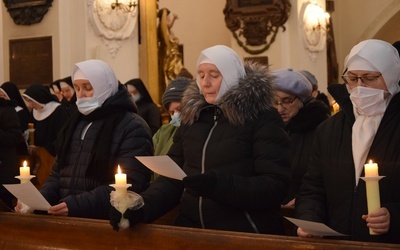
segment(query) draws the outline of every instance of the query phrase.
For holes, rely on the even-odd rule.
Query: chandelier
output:
[[[135,11],[138,4],[137,3],[133,1],[129,1],[128,3],[122,3],[117,0],[114,1],[116,2],[111,3],[111,9],[114,10],[120,10],[127,13],[129,12],[133,12]]]

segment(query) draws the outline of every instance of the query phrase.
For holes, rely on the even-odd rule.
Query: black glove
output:
[[[118,225],[121,220],[122,216],[121,212],[118,211],[115,207],[111,206],[109,218],[110,223],[115,231],[119,231],[119,227]]]
[[[182,180],[187,192],[195,196],[202,196],[207,197],[211,195],[214,190],[215,186],[216,186],[217,178],[216,172],[211,170],[204,173],[205,174],[200,174],[186,177]]]
[[[130,226],[137,224],[141,222],[144,222],[144,214],[143,209],[134,210],[130,209],[127,209],[124,214],[124,218],[128,219],[130,224]],[[119,231],[119,224],[121,220],[122,216],[121,212],[118,211],[115,207],[111,206],[110,213],[109,217],[110,223],[115,231]]]
[[[145,221],[144,215],[144,211],[143,208],[142,208],[135,210],[131,209],[127,209],[125,213],[124,214],[124,218],[129,219],[130,225],[132,226],[136,224],[141,223]]]

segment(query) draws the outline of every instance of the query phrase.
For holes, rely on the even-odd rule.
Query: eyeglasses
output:
[[[273,105],[277,108],[279,105],[283,108],[286,109],[292,105],[293,103],[297,98],[297,96],[296,96],[291,100],[287,98],[283,98],[281,102],[279,102],[276,100],[273,101]]]
[[[342,78],[345,82],[347,84],[350,86],[354,86],[357,85],[359,78],[363,84],[368,87],[372,87],[376,85],[376,80],[383,74],[378,74],[380,75],[371,76],[373,75],[360,76],[362,77],[355,76],[343,75]]]

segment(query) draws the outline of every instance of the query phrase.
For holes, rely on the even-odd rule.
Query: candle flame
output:
[[[23,167],[27,167],[27,162],[26,159],[23,163]]]
[[[118,165],[118,171],[117,169],[119,175],[120,173],[121,175],[121,170],[120,165]]]
[[[371,160],[369,160],[369,164],[372,164],[374,162]]]

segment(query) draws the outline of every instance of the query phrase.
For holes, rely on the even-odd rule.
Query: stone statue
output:
[[[159,22],[158,23],[158,41],[159,55],[160,93],[164,92],[165,88],[171,80],[175,79],[181,71],[183,67],[182,59],[182,55],[179,50],[179,40],[172,31],[172,27],[175,21],[179,17],[175,14],[171,15],[170,11],[166,8],[162,8],[164,9],[159,10],[158,15]]]

